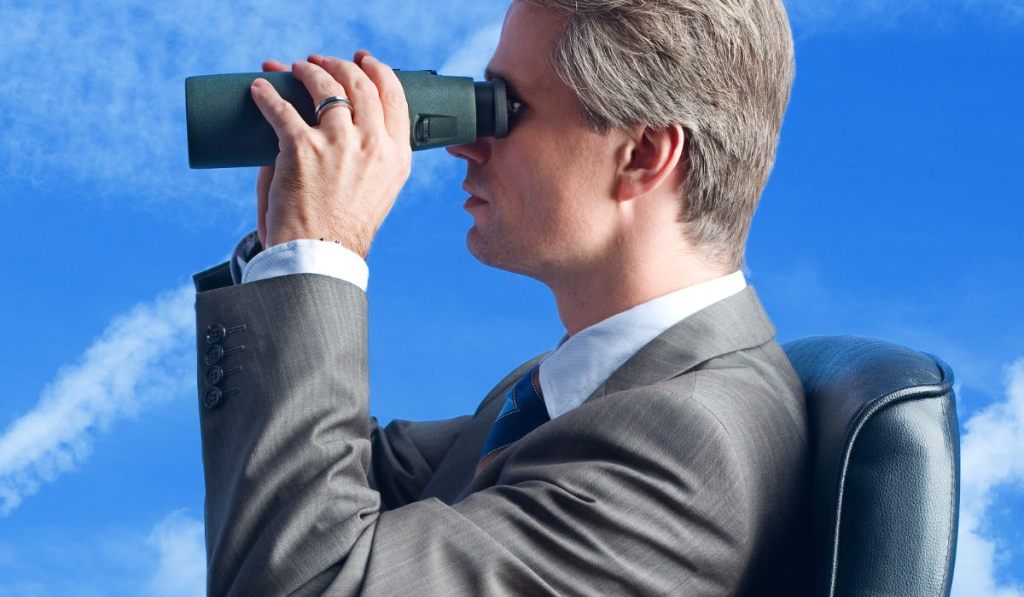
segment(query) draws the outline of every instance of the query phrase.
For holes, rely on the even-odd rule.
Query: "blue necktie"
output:
[[[549,416],[539,388],[539,364],[529,370],[506,394],[506,400],[493,425],[481,452],[480,460],[476,468],[477,473],[490,462],[505,448],[548,420]]]

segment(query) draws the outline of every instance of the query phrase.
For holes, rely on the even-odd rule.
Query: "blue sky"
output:
[[[254,170],[188,171],[185,144],[183,81],[189,75],[256,70],[262,58],[297,59],[314,50],[346,56],[365,46],[395,67],[479,77],[496,41],[506,3],[466,0],[437,4],[414,0],[361,3],[268,2],[12,1],[0,7],[0,175],[0,229],[5,234],[0,319],[0,539],[0,595],[189,595],[203,591],[202,475],[195,396],[191,274],[221,260],[255,223]],[[955,584],[956,595],[1024,595],[1024,337],[1021,229],[1024,225],[1024,123],[1019,108],[1024,91],[1024,4],[1018,0],[874,0],[870,2],[795,0],[789,3],[797,41],[798,75],[776,166],[753,226],[748,253],[749,280],[756,286],[784,341],[807,335],[845,333],[883,337],[943,356],[956,371],[964,436],[962,526]],[[446,417],[467,413],[506,371],[556,343],[563,333],[549,294],[534,281],[482,267],[463,248],[470,217],[461,210],[463,166],[442,151],[416,153],[413,176],[374,245],[370,260],[372,410],[381,419]],[[417,379],[445,379],[447,394],[424,400]]]

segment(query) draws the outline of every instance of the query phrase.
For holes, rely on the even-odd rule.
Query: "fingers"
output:
[[[278,61],[272,59],[268,59],[262,63],[262,70],[265,72],[286,72],[290,69],[288,66]]]
[[[392,68],[376,59],[365,50],[359,50],[355,55],[355,61],[375,85],[382,105],[384,124],[390,136],[397,142],[408,142],[410,135],[410,120],[407,100],[401,83]]]
[[[348,94],[354,109],[353,120],[356,125],[367,130],[384,129],[384,114],[378,90],[375,84],[361,68],[354,63],[326,56],[321,63],[322,68],[336,80],[341,83]]]
[[[294,140],[299,138],[309,127],[291,104],[282,98],[273,86],[266,80],[262,78],[256,78],[251,85],[251,94],[255,103],[274,130],[280,142],[282,149],[294,147]]]
[[[270,188],[275,171],[274,166],[264,166],[259,169],[256,186],[257,198],[257,236],[262,246],[267,248],[266,218],[269,201]],[[268,59],[262,63],[262,72],[287,72],[289,69],[287,65],[273,59]]]
[[[299,61],[292,64],[292,71],[295,78],[303,83],[313,100],[314,105],[318,105],[328,97],[337,96],[350,99],[355,107],[359,105],[341,82],[323,68],[311,62]],[[317,128],[322,130],[329,129],[335,130],[347,123],[353,122],[353,110],[340,106],[322,113],[321,121]]]
[[[362,60],[366,57],[371,55],[369,51],[365,49],[360,49],[355,52],[353,60],[357,65],[361,65]]]
[[[336,130],[350,121],[367,132],[384,131],[396,142],[407,142],[410,136],[410,125],[407,100],[400,81],[392,69],[364,50],[359,50],[354,56],[356,63],[331,57],[311,55],[308,61],[295,62],[290,68],[296,79],[302,82],[317,106],[328,97],[336,96],[348,98],[352,104],[352,110],[340,106],[323,113],[319,130]],[[292,106],[282,99],[275,89],[262,79],[257,79],[252,86],[253,97],[264,116],[274,129],[284,148],[308,128]],[[275,60],[266,60],[261,67],[266,72],[281,72],[289,70],[287,66]]]

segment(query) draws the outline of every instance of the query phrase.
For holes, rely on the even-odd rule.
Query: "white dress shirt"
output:
[[[673,326],[697,312],[744,289],[747,283],[741,271],[675,291],[636,306],[605,319],[561,341],[557,348],[541,362],[539,374],[541,389],[549,415],[553,419],[577,407],[585,400],[623,364],[649,342]]]
[[[644,346],[666,330],[699,311],[744,289],[747,283],[741,271],[736,272],[667,294],[614,315],[562,340],[540,365],[539,377],[543,396],[549,415],[553,419],[579,406],[617,369]],[[295,240],[252,254],[260,248],[255,231],[242,240],[236,248],[231,263],[232,276],[237,284],[291,274],[310,273],[330,276],[355,284],[365,291],[368,283],[368,267],[360,256],[336,243],[316,240]]]
[[[349,282],[366,291],[369,273],[365,260],[357,254],[337,243],[312,239],[295,240],[262,250],[255,230],[241,240],[234,251],[231,262],[232,277],[236,284],[256,281],[274,277],[300,273],[326,275]]]

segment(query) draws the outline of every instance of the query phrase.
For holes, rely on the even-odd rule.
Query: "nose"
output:
[[[446,147],[446,151],[452,156],[470,161],[474,162],[478,165],[484,164],[489,158],[491,151],[491,139],[482,136],[471,143]]]

